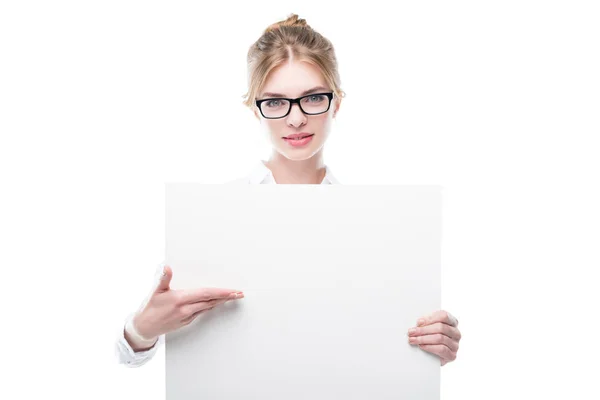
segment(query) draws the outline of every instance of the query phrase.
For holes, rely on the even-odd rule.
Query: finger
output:
[[[441,322],[449,325],[455,327],[458,325],[458,320],[452,315],[448,312],[444,310],[440,310],[426,316],[419,318],[417,322],[417,326],[424,326],[432,324],[437,322]]]
[[[200,315],[209,311],[210,310],[211,310],[215,307],[210,307],[205,309],[204,309],[197,312],[186,318],[181,321],[184,326],[189,324],[194,320]]]
[[[191,315],[200,311],[204,310],[208,308],[212,308],[216,306],[225,303],[231,299],[214,299],[206,301],[199,302],[186,304],[182,306],[181,310],[184,315]]]
[[[170,284],[173,274],[172,270],[169,266],[165,265],[163,268],[163,271],[156,289],[157,292],[161,292],[168,291],[170,288]]]
[[[452,361],[456,359],[456,353],[451,351],[447,346],[443,345],[419,345],[420,348],[425,351],[434,354],[443,359],[447,361]]]
[[[457,353],[459,346],[458,342],[454,340],[443,334],[439,334],[425,335],[423,336],[409,337],[409,343],[413,344],[417,344],[434,345],[443,345],[449,348],[452,351]]]
[[[414,327],[408,330],[408,336],[418,336],[434,334],[439,333],[443,334],[457,341],[461,340],[461,334],[459,329],[444,323],[439,322],[419,327]]]
[[[187,314],[192,313],[181,321],[186,325],[187,325],[199,315],[212,309],[219,305],[227,302],[236,298],[243,298],[243,293],[241,297],[234,294],[225,299],[215,299],[207,301],[198,302],[185,305],[184,313]]]
[[[190,289],[181,291],[181,297],[182,303],[193,303],[202,301],[206,301],[216,299],[224,299],[228,298],[231,294],[237,294],[238,298],[243,296],[243,292],[236,290],[232,289],[216,288],[199,288],[197,289]]]

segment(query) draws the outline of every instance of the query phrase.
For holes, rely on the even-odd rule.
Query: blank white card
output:
[[[440,395],[440,358],[408,343],[407,331],[419,317],[441,308],[441,186],[290,185],[211,185],[196,183],[166,183],[166,263],[173,268],[172,289],[220,287],[244,291],[245,298],[220,305],[200,316],[191,324],[166,336],[166,392],[168,400],[200,399],[321,400],[413,399],[438,400]]]

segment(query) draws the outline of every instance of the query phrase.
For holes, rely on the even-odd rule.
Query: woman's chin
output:
[[[324,145],[324,141],[319,140],[317,141],[313,141],[304,146],[294,146],[285,142],[273,143],[272,144],[279,154],[290,160],[299,161],[310,159],[312,157],[321,150]]]
[[[323,146],[310,146],[305,148],[280,148],[282,147],[277,148],[278,152],[286,158],[290,160],[297,161],[301,161],[309,159],[315,155],[321,148]]]

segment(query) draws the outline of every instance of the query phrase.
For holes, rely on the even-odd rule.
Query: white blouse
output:
[[[136,313],[131,313],[126,319],[124,324],[119,330],[116,342],[115,351],[118,362],[129,367],[137,367],[142,365],[149,361],[156,353],[165,340],[165,335],[160,335],[154,346],[148,350],[136,352],[131,348],[124,335],[124,327],[133,317]],[[226,184],[277,184],[270,169],[261,160],[254,168],[249,175],[243,178],[228,182]],[[326,170],[325,177],[320,184],[339,184],[327,166],[325,166]],[[156,271],[154,281],[158,285],[163,264],[160,264]],[[141,306],[140,309],[146,305],[150,297],[150,293]]]

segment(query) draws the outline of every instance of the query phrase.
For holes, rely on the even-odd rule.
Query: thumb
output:
[[[157,292],[161,292],[168,291],[170,288],[170,284],[173,274],[172,270],[169,266],[165,265],[163,268],[162,276],[161,274],[158,285],[156,289]]]

